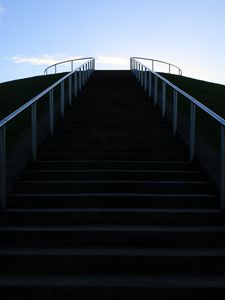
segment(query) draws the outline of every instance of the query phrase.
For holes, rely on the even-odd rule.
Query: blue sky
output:
[[[42,74],[44,69],[51,64],[64,59],[75,57],[95,56],[97,60],[96,67],[100,69],[124,69],[129,67],[129,56],[141,56],[168,61],[182,68],[184,75],[225,84],[225,0],[103,0],[12,0],[0,0],[0,82]]]

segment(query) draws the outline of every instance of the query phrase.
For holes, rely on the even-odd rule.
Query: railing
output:
[[[71,67],[70,68],[71,73],[74,69],[74,62],[75,62],[83,60],[92,60],[95,58],[91,57],[86,57],[88,58],[81,58],[73,59],[62,61],[58,63],[52,65],[48,67],[44,70],[44,74],[46,75],[48,74],[48,70],[52,69],[53,68],[54,68],[54,72],[56,75],[57,71],[57,66],[64,64],[66,64],[70,63]]]
[[[131,71],[144,88],[150,98],[153,98],[154,103],[156,106],[158,99],[158,95],[160,91],[162,95],[162,115],[164,118],[166,111],[166,91],[167,87],[171,88],[173,92],[172,116],[173,134],[175,135],[177,132],[178,121],[177,115],[177,111],[178,101],[179,95],[183,97],[187,100],[190,105],[190,112],[189,135],[190,135],[189,142],[189,149],[190,161],[193,161],[195,155],[196,137],[196,108],[200,109],[219,124],[220,128],[220,208],[223,209],[225,208],[225,120],[193,97],[188,94],[182,90],[160,75],[156,73],[151,70],[146,66],[139,62],[136,58],[132,57],[130,60]],[[161,81],[161,87],[159,84]]]
[[[173,64],[163,61],[154,59],[139,57],[132,57],[132,59],[139,60],[143,60],[147,61],[145,60],[152,62],[150,63],[151,65],[151,71],[154,72],[155,70],[155,63],[157,63],[164,64],[168,66],[168,73],[171,73],[171,67],[175,68],[177,71],[179,73],[177,74],[182,76],[182,70],[180,68]]]
[[[49,96],[49,130],[51,135],[55,134],[54,133],[55,116],[54,113],[54,90],[58,87],[60,87],[60,114],[62,118],[64,117],[65,105],[66,99],[71,106],[72,104],[72,98],[77,97],[82,88],[85,84],[94,70],[95,68],[95,59],[93,58],[81,65],[73,71],[66,75],[55,83],[32,99],[30,100],[15,111],[0,121],[0,201],[1,209],[5,209],[7,205],[6,204],[6,136],[6,128],[8,124],[18,116],[31,107],[31,142],[32,158],[35,163],[37,156],[37,105],[38,101],[41,101],[44,96],[48,94]],[[67,83],[68,91],[65,90],[65,83]]]

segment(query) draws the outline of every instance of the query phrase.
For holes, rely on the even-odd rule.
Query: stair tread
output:
[[[158,288],[163,287],[174,288],[197,287],[195,288],[225,287],[225,275],[209,274],[198,275],[181,273],[165,275],[164,274],[160,275],[154,274],[155,275],[130,274],[122,274],[110,275],[106,274],[98,275],[81,274],[77,275],[66,275],[48,274],[32,275],[34,274],[23,275],[15,273],[11,275],[4,274],[0,276],[0,286],[4,287],[11,286],[26,287],[31,286],[52,287],[78,287],[76,286],[92,287],[96,286],[103,287],[137,287]]]
[[[53,232],[62,231],[70,231],[79,232],[77,231],[86,232],[225,232],[225,225],[209,225],[211,226],[205,225],[192,226],[190,225],[186,226],[180,225],[173,225],[171,224],[166,226],[164,225],[122,225],[112,225],[105,224],[101,225],[71,225],[61,226],[57,225],[53,226],[39,225],[34,226],[34,225],[28,227],[24,225],[24,226],[19,225],[15,226],[11,225],[5,225],[0,228],[0,232],[7,231],[17,231],[15,232],[24,231],[28,231],[26,232],[33,231],[55,231]]]
[[[55,256],[59,255],[68,256],[72,255],[77,256],[141,256],[166,256],[170,257],[197,256],[201,257],[208,256],[225,256],[225,247],[208,247],[210,248],[202,247],[179,248],[165,247],[161,248],[155,247],[149,248],[121,247],[117,248],[95,247],[87,247],[85,248],[81,247],[71,248],[60,247],[56,248],[44,247],[2,247],[0,250],[0,256],[15,256],[13,255],[22,256],[42,256],[44,255]]]

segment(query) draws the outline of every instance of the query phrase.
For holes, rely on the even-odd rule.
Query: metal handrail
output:
[[[148,93],[149,97],[153,97],[154,103],[156,106],[158,99],[158,80],[161,80],[162,84],[162,116],[165,117],[166,101],[166,90],[167,86],[171,87],[173,91],[173,134],[175,135],[177,131],[177,110],[178,96],[180,95],[189,101],[190,105],[190,140],[189,144],[190,150],[190,162],[194,159],[195,154],[196,124],[196,107],[205,112],[209,116],[219,123],[221,131],[220,132],[220,147],[221,145],[220,154],[220,208],[225,210],[225,120],[220,116],[207,107],[190,95],[160,75],[156,73],[146,66],[141,63],[133,56],[130,60],[130,65],[131,71],[141,84]],[[154,87],[153,84],[153,78],[154,80]]]
[[[49,69],[50,69],[54,67],[55,69],[55,75],[57,72],[57,66],[62,64],[69,63],[70,61],[71,65],[71,73],[74,69],[73,70],[74,65],[72,64],[76,61],[85,60],[91,60],[95,58],[93,57],[87,57],[85,58],[79,58],[67,60],[59,62],[48,67],[44,70],[44,74],[47,75]]]
[[[72,105],[72,100],[73,94],[75,98],[76,98],[94,70],[95,68],[95,60],[96,59],[92,58],[84,63],[68,74],[64,76],[56,82],[33,98],[20,107],[12,113],[0,121],[0,205],[1,209],[6,209],[6,128],[9,122],[11,121],[23,112],[29,108],[31,108],[31,135],[32,155],[33,161],[36,161],[37,155],[37,102],[45,95],[49,94],[49,124],[50,134],[53,135],[54,133],[54,89],[60,85],[60,114],[62,118],[64,117],[65,103],[65,80],[69,79],[68,84],[68,101],[69,105]]]
[[[177,69],[178,71],[178,73],[181,77],[182,75],[182,70],[177,66],[173,64],[163,61],[150,58],[136,57],[132,57],[132,59],[147,60],[152,62],[152,69],[151,69],[154,73],[154,62],[158,62],[163,64],[167,64],[169,68],[169,73],[171,73],[171,66]]]

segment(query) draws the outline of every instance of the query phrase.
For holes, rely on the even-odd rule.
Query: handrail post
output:
[[[193,161],[195,153],[195,136],[196,120],[196,108],[195,104],[191,102],[190,105],[190,161]]]
[[[138,69],[139,73],[138,80],[140,84],[141,81],[141,66],[139,62],[138,64]]]
[[[85,84],[85,67],[83,64],[82,69],[82,88]]]
[[[88,78],[88,65],[86,62],[85,67],[85,84],[87,82]]]
[[[164,82],[162,82],[162,115],[163,119],[165,117],[166,105],[166,83]]]
[[[65,99],[64,86],[64,81],[62,81],[61,84],[61,103],[60,101],[61,105],[61,117],[64,118],[65,103]]]
[[[157,104],[158,92],[157,88],[158,90],[158,79],[156,75],[154,78],[154,104],[156,107]]]
[[[144,82],[144,68],[142,64],[141,66],[141,86],[143,86]]]
[[[144,89],[146,92],[147,88],[147,68],[145,68],[144,79]]]
[[[171,65],[169,63],[169,75],[171,72]]]
[[[77,98],[78,92],[78,79],[77,81],[78,77],[77,79],[78,72],[76,71],[74,74],[74,92],[75,98]]]
[[[5,125],[0,128],[0,185],[1,191],[0,189],[1,205],[1,209],[5,209],[6,207],[6,125]]]
[[[220,156],[221,154],[220,171],[220,208],[224,210],[225,206],[225,130],[224,125],[221,124],[221,151]]]
[[[82,75],[81,68],[79,68],[79,91],[81,91],[82,87]]]
[[[173,90],[173,134],[175,137],[177,130],[177,100],[178,94],[176,90]]]
[[[136,79],[138,80],[139,73],[138,72],[138,62],[137,61],[135,62],[136,66],[135,64],[136,68]]]
[[[57,72],[57,66],[55,64],[55,75]]]
[[[31,107],[31,114],[32,130],[32,157],[34,162],[36,162],[37,156],[37,107],[36,102],[34,102]]]
[[[71,60],[71,73],[73,70],[73,60]]]
[[[53,135],[54,133],[54,91],[53,89],[49,91],[49,120],[50,134]]]
[[[69,78],[69,104],[71,107],[72,103],[72,74]]]
[[[152,72],[154,72],[154,60],[152,60]]]
[[[149,96],[151,99],[152,93],[152,74],[150,70],[149,73],[149,78],[148,82],[149,88]]]

